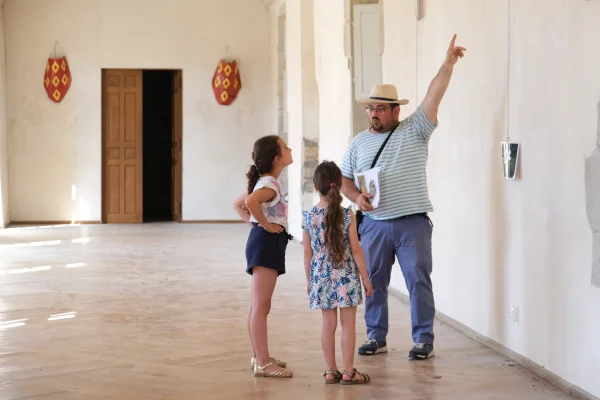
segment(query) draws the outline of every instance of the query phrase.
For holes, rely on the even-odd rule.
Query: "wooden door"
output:
[[[141,70],[103,70],[103,206],[103,221],[107,223],[143,223],[143,185],[142,157],[143,153],[142,140],[142,93],[143,83]]]
[[[173,110],[172,119],[172,209],[173,221],[182,222],[182,70],[173,71],[173,95],[172,106]]]

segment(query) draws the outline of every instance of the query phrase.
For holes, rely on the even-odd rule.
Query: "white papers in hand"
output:
[[[367,193],[373,195],[369,200],[373,208],[377,208],[379,204],[380,196],[380,192],[379,173],[380,171],[379,166],[362,172],[354,172],[354,176],[355,184],[358,189],[362,193]]]

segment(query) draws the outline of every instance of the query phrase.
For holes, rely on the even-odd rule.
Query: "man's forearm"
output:
[[[433,124],[437,119],[437,112],[442,99],[448,87],[453,71],[453,65],[445,61],[432,81],[428,89],[427,93],[423,102],[423,106],[427,115]]]
[[[342,192],[344,196],[354,203],[356,203],[356,200],[361,193],[360,192],[355,186],[353,181],[345,177],[342,177]]]

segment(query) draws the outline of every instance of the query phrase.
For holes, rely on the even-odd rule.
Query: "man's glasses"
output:
[[[374,113],[372,112],[382,113],[389,109],[389,107],[383,106],[371,107],[373,106],[367,106],[365,109],[367,113]]]

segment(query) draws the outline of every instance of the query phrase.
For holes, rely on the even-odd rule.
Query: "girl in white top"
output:
[[[252,226],[246,246],[247,273],[252,276],[251,299],[248,322],[250,337],[254,352],[251,363],[255,376],[282,378],[292,378],[293,372],[283,369],[288,365],[283,361],[275,359],[269,355],[267,339],[267,317],[270,310],[271,300],[278,276],[285,273],[285,252],[290,236],[287,232],[287,205],[281,193],[277,179],[284,168],[293,162],[291,150],[280,137],[273,135],[263,137],[256,141],[252,155],[254,163],[247,174],[248,182],[248,190],[234,201],[234,208],[243,220]]]

